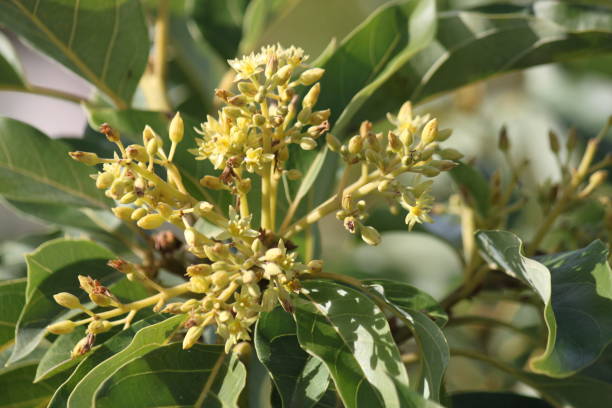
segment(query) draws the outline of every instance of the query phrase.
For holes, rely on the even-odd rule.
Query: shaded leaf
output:
[[[169,343],[179,328],[186,316],[178,315],[169,318],[161,322],[143,328],[136,333],[128,346],[97,365],[87,373],[83,377],[74,388],[68,399],[66,408],[75,408],[80,407],[87,408],[91,407],[94,401],[96,392],[101,385],[112,375],[119,369],[134,359],[139,358],[151,351]]]
[[[440,328],[448,321],[448,316],[431,296],[409,285],[398,282],[382,280],[366,280],[362,283],[369,287],[398,312],[403,322],[409,327],[415,338],[421,354],[420,363],[422,368],[424,384],[418,384],[419,391],[427,397],[440,402],[440,394],[444,376],[450,359],[449,347],[445,337]]]
[[[602,242],[595,241],[585,248],[573,251],[539,258],[539,262],[521,255],[522,241],[513,234],[505,231],[482,231],[477,233],[478,244],[484,257],[510,275],[529,285],[540,297],[545,304],[544,315],[548,329],[548,339],[545,352],[531,360],[530,365],[534,371],[555,377],[566,377],[594,363],[612,340],[612,271],[607,262],[608,250]]]
[[[9,363],[13,363],[28,355],[39,343],[43,338],[46,332],[46,326],[60,316],[66,314],[67,310],[56,303],[53,298],[54,294],[61,292],[71,292],[84,301],[87,297],[86,293],[78,288],[77,274],[85,274],[100,280],[103,284],[107,284],[119,276],[119,273],[106,265],[107,261],[115,257],[111,252],[90,241],[65,239],[57,239],[43,244],[33,253],[26,255],[26,260],[28,267],[28,275],[25,305],[20,315],[16,331],[15,345]]]
[[[238,398],[246,382],[246,369],[235,354],[225,354],[223,346],[197,344],[189,350],[182,350],[180,343],[174,343],[156,349],[127,363],[106,380],[100,387],[96,394],[95,406],[99,408],[125,406],[133,407],[170,406],[219,407],[237,407]]]
[[[60,383],[56,380],[44,382],[36,384],[32,384],[36,369],[36,363],[27,363],[6,369],[0,370],[0,390],[2,390],[0,398],[0,407],[13,408],[24,408],[45,406],[51,396],[54,389]]]
[[[328,368],[344,404],[348,408],[359,406],[378,407],[421,407],[436,406],[436,403],[426,401],[408,389],[408,378],[392,336],[384,314],[367,296],[347,287],[326,281],[311,281],[304,284],[309,294],[294,298],[293,304],[297,326],[297,335],[302,348],[321,359]]]
[[[3,281],[0,282],[0,351],[4,350],[12,344],[15,334],[15,327],[21,311],[25,302],[25,297],[26,279],[15,279],[17,280]]]
[[[296,335],[296,325],[291,315],[281,308],[277,308],[272,311],[261,315],[256,326],[254,343],[258,358],[268,369],[282,401],[282,406],[287,408],[314,407],[325,393],[329,384],[329,372],[320,359],[309,355],[301,348]]]
[[[147,62],[149,43],[145,19],[139,1],[133,0],[113,1],[109,0],[83,0],[75,1],[49,0],[45,1],[29,0],[8,0],[0,3],[0,22],[23,37],[43,52],[64,65],[87,80],[111,98],[118,107],[128,106]]]
[[[53,205],[66,205],[99,208],[107,208],[111,202],[101,191],[97,190],[89,175],[93,171],[86,166],[73,160],[68,156],[69,148],[61,142],[52,140],[34,128],[24,123],[9,118],[0,118],[0,194],[8,199],[29,203],[41,203]]]

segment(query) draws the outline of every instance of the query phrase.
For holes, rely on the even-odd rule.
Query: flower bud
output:
[[[436,138],[436,139],[438,142],[442,142],[448,139],[452,134],[452,129],[447,129],[439,129],[438,131],[438,135]]]
[[[278,70],[273,76],[272,79],[272,83],[276,86],[285,84],[290,78],[292,73],[293,67],[290,65],[285,65],[279,69]]]
[[[105,293],[90,293],[89,296],[90,300],[97,305],[101,307],[117,306],[117,302],[116,299],[112,296]]]
[[[204,293],[208,292],[211,283],[209,277],[198,276],[190,277],[189,284],[189,288],[191,292],[198,293]]]
[[[149,125],[146,125],[143,131],[143,145],[147,145],[149,141],[156,138],[157,136],[155,132],[153,130]]]
[[[166,220],[159,214],[148,214],[138,220],[137,224],[140,228],[147,229],[155,229],[161,226]]]
[[[108,331],[113,327],[111,323],[105,320],[94,320],[88,325],[87,332],[90,333],[94,334],[94,335],[103,333]]]
[[[304,106],[302,110],[299,112],[297,117],[298,121],[302,123],[303,124],[308,124],[310,119],[311,113],[312,111],[310,107],[306,106]]]
[[[190,348],[201,338],[203,331],[203,327],[198,326],[194,326],[189,328],[186,334],[182,344],[182,348],[185,350]]]
[[[165,306],[161,311],[161,313],[179,314],[182,313],[181,309],[182,303],[178,302],[174,302],[176,303],[170,303]]]
[[[498,145],[499,150],[503,152],[507,152],[510,148],[510,144],[509,140],[506,126],[504,124],[501,129],[499,134]]]
[[[303,107],[307,107],[312,108],[316,103],[318,99],[320,92],[320,83],[318,83],[313,86],[312,86],[308,92],[304,97],[302,104]]]
[[[322,271],[323,267],[323,261],[321,260],[311,260],[307,265],[311,273],[317,273]]]
[[[264,116],[260,114],[256,114],[254,115],[253,115],[252,119],[256,126],[262,126],[264,125],[266,120]]]
[[[75,323],[69,320],[64,320],[47,326],[47,331],[53,334],[59,335],[71,333],[76,327]]]
[[[147,210],[143,208],[138,208],[131,213],[130,219],[134,221],[138,221],[139,220],[147,214]]]
[[[218,177],[210,176],[211,175],[206,175],[200,180],[200,184],[205,187],[214,190],[218,190],[225,189],[226,187],[219,179]]]
[[[96,177],[96,187],[99,189],[106,189],[110,187],[115,179],[113,174],[109,172],[105,172],[103,173],[99,173]]]
[[[342,209],[348,212],[350,212],[353,210],[352,195],[347,193],[343,195],[341,201],[341,205]]]
[[[590,175],[587,186],[579,193],[579,197],[582,198],[586,197],[592,193],[595,189],[605,182],[608,174],[606,170],[599,170]]]
[[[75,152],[69,152],[70,157],[75,160],[85,164],[88,165],[95,165],[100,163],[100,159],[98,158],[97,154],[89,152],[77,151],[73,151]]]
[[[313,139],[310,137],[304,137],[299,140],[300,147],[304,150],[312,150],[316,148],[317,146],[317,142]]]
[[[257,92],[257,88],[254,84],[249,81],[240,81],[237,86],[239,90],[243,95],[250,96],[254,96]]]
[[[388,147],[391,151],[396,152],[400,152],[403,146],[400,139],[399,138],[396,134],[390,131],[389,131],[387,135],[388,143]]]
[[[437,136],[438,130],[438,124],[437,119],[434,118],[427,123],[424,127],[421,134],[421,143],[425,146],[435,141]]]
[[[205,201],[201,201],[194,206],[194,213],[199,216],[202,216],[208,214],[214,210],[214,206],[210,203]]]
[[[186,270],[187,275],[191,277],[196,276],[205,276],[209,275],[212,271],[212,269],[211,265],[207,264],[196,264],[194,265],[190,265]]]
[[[174,143],[179,143],[182,141],[184,134],[184,123],[182,118],[179,112],[177,112],[171,121],[169,127],[169,136],[170,140]]]
[[[359,135],[357,135],[350,138],[348,145],[348,149],[351,154],[356,154],[360,153],[363,147],[363,138]]]
[[[131,219],[131,215],[133,214],[134,210],[133,208],[124,206],[119,206],[121,207],[116,207],[112,208],[112,211],[116,217],[122,220],[127,221]]]
[[[240,108],[232,106],[227,106],[222,109],[222,110],[224,114],[231,118],[237,118],[242,114],[242,110]]]
[[[130,158],[136,160],[140,162],[146,162],[148,159],[147,153],[145,147],[141,145],[133,144],[126,147],[126,155]]]
[[[132,263],[131,262],[120,259],[116,259],[112,260],[108,260],[107,265],[120,272],[126,274],[130,273],[134,273],[136,270],[136,266]]]
[[[399,137],[401,142],[404,146],[409,147],[412,145],[413,141],[413,136],[412,132],[407,129],[406,129],[401,132]]]
[[[89,294],[90,292],[91,294],[94,289],[95,283],[96,281],[92,278],[89,276],[78,275],[78,278],[80,286],[83,290]]]
[[[456,150],[457,149],[450,148],[446,148],[439,151],[439,155],[444,159],[448,160],[457,161],[463,158],[463,154]]]
[[[326,143],[329,149],[334,152],[339,152],[341,148],[341,143],[333,134],[329,133],[326,136]]]
[[[69,309],[76,309],[81,307],[80,300],[74,295],[66,292],[62,292],[54,295],[53,297],[56,302],[57,303],[62,306]]]
[[[119,141],[120,140],[120,136],[118,131],[116,131],[110,126],[106,123],[103,123],[100,127],[99,129],[101,133],[102,133],[106,136],[108,140],[115,143]]]
[[[120,198],[119,203],[124,204],[129,204],[133,202],[138,198],[136,194],[133,192],[129,192],[125,194]]]
[[[227,272],[225,271],[216,271],[218,272],[214,272],[211,276],[211,281],[217,288],[221,288],[225,287],[228,283],[229,281],[229,277]]]
[[[424,175],[428,177],[434,177],[438,175],[439,175],[440,171],[438,168],[431,166],[421,166],[417,168],[412,169],[416,171],[418,170]]]
[[[360,229],[361,237],[366,244],[373,246],[374,246],[378,245],[381,241],[381,237],[379,233],[374,227],[368,226],[364,226]]]
[[[560,145],[558,137],[554,131],[550,130],[549,130],[548,134],[549,144],[551,151],[556,154],[558,153],[560,149]]]
[[[313,112],[310,117],[308,122],[314,125],[319,125],[329,119],[331,112],[330,108],[325,110],[322,110]]]
[[[75,346],[71,352],[71,357],[73,359],[89,352],[93,346],[95,339],[95,334],[88,333],[86,337],[80,340]]]
[[[309,86],[320,80],[325,72],[325,70],[321,68],[312,68],[305,71],[300,75],[299,79],[299,83],[305,86]]]
[[[242,273],[242,280],[244,284],[248,284],[257,282],[257,277],[256,273],[251,270],[249,270],[247,271]]]

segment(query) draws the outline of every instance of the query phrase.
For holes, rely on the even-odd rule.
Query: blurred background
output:
[[[490,175],[495,169],[508,170],[497,149],[498,134],[503,124],[507,127],[513,158],[517,164],[529,160],[525,178],[527,191],[548,180],[558,180],[560,176],[553,154],[549,150],[547,133],[551,129],[564,139],[570,127],[575,127],[580,138],[594,137],[612,112],[612,55],[574,62],[540,66],[525,71],[506,74],[487,81],[474,84],[445,96],[418,106],[417,113],[429,112],[438,117],[442,127],[454,128],[454,134],[446,145],[462,151],[468,161],[473,160]],[[335,270],[360,276],[391,277],[409,282],[439,298],[448,292],[460,279],[462,266],[455,250],[424,232],[390,231],[383,233],[383,243],[378,247],[367,247],[344,232],[341,224],[332,217],[321,224],[323,259]],[[385,1],[381,0],[310,0],[294,2],[273,23],[266,27],[260,45],[278,42],[286,46],[293,44],[304,48],[313,60],[334,39],[339,41]],[[33,125],[52,137],[79,137],[87,127],[85,112],[79,105],[41,96],[0,90],[0,115],[17,119]],[[25,44],[9,32],[5,32],[6,37],[13,45],[29,81],[35,85],[64,90],[75,95],[88,95],[93,91],[86,82]],[[10,245],[15,259],[3,259],[4,267],[21,263],[22,254],[38,245],[40,239],[29,235],[51,233],[48,228],[3,206],[0,210],[0,245]],[[447,389],[495,389],[508,385],[508,378],[483,366],[454,359],[450,367]],[[473,338],[480,333],[450,328],[450,332],[456,345],[479,343],[494,349],[506,359],[525,359],[525,347],[519,347],[512,342],[524,344],[526,340],[520,337],[509,337],[505,331],[483,332],[484,338]],[[533,309],[503,302],[492,309],[486,301],[471,306],[482,312],[506,317],[521,327],[528,328],[538,321]],[[431,227],[452,241],[461,239],[458,223],[441,218]],[[513,224],[514,230],[529,235],[538,214],[528,212]],[[456,192],[449,178],[442,178],[436,182],[435,191],[441,201]],[[180,89],[170,88],[171,97],[180,99],[183,94]],[[136,105],[144,105],[143,95],[136,94]],[[609,138],[601,150],[611,151]],[[8,242],[27,236],[21,243]]]

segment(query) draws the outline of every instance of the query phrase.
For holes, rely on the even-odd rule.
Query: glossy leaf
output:
[[[55,387],[59,385],[58,380],[49,381],[36,384],[32,384],[36,368],[36,363],[28,363],[0,370],[0,405],[1,408],[18,408],[38,407],[45,406],[47,401],[49,400]]]
[[[322,92],[319,101],[318,106],[332,109],[331,121],[334,125],[334,131],[338,137],[346,137],[345,131],[353,116],[365,102],[390,76],[433,39],[436,27],[435,8],[435,0],[419,0],[391,3],[380,8],[343,40],[336,50],[321,66],[327,70],[321,81]]]
[[[15,279],[17,280],[3,281],[0,282],[0,351],[4,350],[12,344],[15,334],[15,327],[20,313],[25,301],[25,297],[26,279]]]
[[[365,118],[376,119],[394,110],[405,100],[420,102],[440,94],[497,74],[547,63],[594,55],[612,50],[612,28],[604,23],[612,14],[612,10],[606,9],[594,10],[560,2],[539,1],[533,9],[525,9],[525,13],[489,14],[466,11],[441,13],[438,18],[438,29],[435,40],[407,63],[390,78],[363,107],[356,120]],[[535,15],[526,15],[530,10],[534,10]]]
[[[350,288],[326,281],[311,281],[303,285],[310,293],[294,299],[293,305],[297,326],[297,335],[302,348],[321,359],[328,368],[344,404],[348,408],[359,406],[378,407],[416,407],[437,406],[433,403],[425,400],[408,389],[408,378],[392,336],[384,314],[367,296]]]
[[[77,276],[82,273],[100,280],[103,284],[107,284],[118,277],[119,273],[107,266],[105,262],[115,257],[111,252],[90,241],[65,239],[57,239],[43,244],[33,253],[26,255],[26,260],[28,267],[28,275],[25,305],[20,315],[16,331],[16,342],[9,363],[13,363],[28,355],[39,343],[43,338],[46,332],[46,326],[68,311],[56,303],[53,298],[54,294],[61,292],[70,292],[78,296],[84,302],[87,298],[87,294],[78,288]]]
[[[180,343],[174,343],[154,350],[129,362],[117,371],[104,382],[97,391],[95,406],[100,408],[124,406],[145,408],[153,406],[184,406],[222,408],[237,407],[238,398],[246,382],[246,369],[235,354],[225,354],[223,346],[197,344],[189,350],[182,350]]]
[[[531,360],[530,365],[534,371],[555,377],[566,377],[594,363],[605,349],[612,341],[612,288],[612,271],[607,263],[608,251],[605,245],[599,241],[595,241],[585,248],[569,252],[547,256],[534,260],[521,255],[522,241],[512,233],[503,231],[482,231],[477,234],[478,244],[484,257],[510,275],[529,285],[540,297],[545,304],[544,315],[548,329],[548,339],[545,352]]]
[[[254,344],[258,357],[268,370],[279,394],[283,407],[288,408],[305,408],[315,406],[329,388],[329,371],[318,358],[309,355],[301,348],[297,338],[296,325],[291,315],[281,308],[277,308],[272,311],[261,315],[256,326]]]
[[[95,398],[95,394],[99,387],[112,375],[119,369],[131,361],[141,357],[153,350],[168,344],[177,332],[186,316],[179,315],[167,319],[159,323],[143,328],[135,334],[129,345],[109,358],[100,363],[88,372],[74,388],[68,399],[66,408],[75,408],[80,407],[87,408],[91,407]]]
[[[415,338],[421,354],[420,362],[424,378],[423,384],[419,384],[419,391],[435,401],[440,401],[440,394],[444,376],[450,359],[449,346],[443,333],[438,325],[443,326],[448,319],[446,314],[433,298],[425,293],[409,285],[398,282],[382,280],[367,280],[362,282],[395,309],[405,324],[409,327]]]
[[[149,43],[145,19],[139,1],[133,0],[113,1],[109,0],[75,0],[71,1],[55,0],[40,1],[34,0],[7,0],[0,3],[0,23],[22,36],[37,48],[87,80],[111,98],[118,107],[127,107],[136,88],[146,65],[149,48]]]
[[[0,33],[0,90],[18,90],[23,89],[26,85],[22,75],[21,68],[16,54],[8,38],[4,35]]]
[[[517,394],[493,392],[467,392],[452,394],[452,408],[488,408],[492,407],[501,408],[513,408],[517,407],[528,408],[553,408],[550,404],[543,400]]]
[[[167,317],[159,314],[155,314],[133,324],[127,329],[122,330],[106,341],[98,345],[89,353],[79,358],[77,362],[78,366],[72,373],[68,379],[56,390],[50,403],[48,408],[53,408],[66,407],[68,399],[72,391],[84,376],[104,361],[122,350],[130,344],[135,334],[145,327],[164,321]]]
[[[0,194],[8,199],[29,203],[41,203],[55,205],[65,205],[98,208],[107,208],[111,201],[103,195],[101,191],[97,189],[89,176],[92,172],[91,168],[73,160],[68,156],[69,148],[61,142],[52,140],[34,128],[24,123],[9,118],[0,118]]]

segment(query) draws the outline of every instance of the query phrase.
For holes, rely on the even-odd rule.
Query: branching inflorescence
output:
[[[343,144],[329,132],[330,110],[315,110],[320,90],[319,80],[325,72],[320,68],[302,69],[306,57],[300,48],[262,47],[261,52],[228,62],[235,72],[235,91],[217,90],[216,94],[224,103],[216,118],[210,115],[198,131],[197,148],[192,150],[196,160],[209,160],[220,174],[203,176],[199,183],[206,189],[226,191],[233,198],[233,205],[224,207],[214,202],[196,200],[184,186],[179,170],[173,161],[177,147],[184,135],[184,122],[178,112],[169,125],[170,149],[166,152],[161,138],[148,125],[143,132],[143,143],[124,146],[117,132],[105,124],[100,129],[120,150],[111,158],[99,158],[95,153],[71,152],[73,159],[102,169],[94,176],[97,186],[119,204],[113,210],[116,216],[145,230],[157,229],[166,222],[183,231],[186,249],[200,261],[186,267],[187,282],[173,287],[162,287],[149,272],[145,261],[142,265],[122,260],[112,260],[108,264],[157,293],[149,297],[123,305],[107,288],[88,276],[79,276],[80,284],[96,306],[113,308],[96,314],[81,304],[76,296],[68,293],[56,294],[56,301],[64,307],[83,310],[90,316],[79,321],[63,321],[49,326],[49,331],[58,334],[70,332],[78,325],[88,324],[87,335],[75,348],[73,355],[83,354],[91,348],[96,335],[118,325],[128,326],[138,310],[152,305],[155,311],[186,315],[183,348],[189,348],[200,339],[205,327],[215,324],[228,352],[240,340],[250,340],[250,329],[261,311],[269,311],[279,303],[288,311],[292,310],[290,295],[302,293],[301,279],[319,274],[324,266],[320,260],[301,261],[290,238],[334,211],[349,233],[359,234],[367,244],[376,245],[381,241],[377,229],[365,224],[368,207],[375,195],[386,197],[395,212],[400,206],[407,210],[406,223],[410,229],[417,223],[428,222],[433,199],[429,191],[433,180],[426,180],[452,168],[461,155],[456,150],[440,148],[439,143],[450,135],[450,130],[438,130],[437,120],[414,115],[409,102],[402,106],[397,116],[388,115],[394,129],[385,134],[373,132],[371,122],[363,122],[358,133]],[[296,198],[288,203],[289,210],[280,218],[277,209],[279,179],[298,180],[303,176],[299,170],[289,167],[292,144],[304,150],[317,149],[323,135],[328,149],[340,155],[345,164],[345,172],[337,192],[301,218],[293,220],[299,202]],[[260,225],[255,226],[249,198],[253,199],[252,179],[261,181]],[[223,232],[214,236],[205,234],[195,227],[198,219],[214,225]],[[171,299],[190,293],[189,300],[167,303]],[[353,166],[360,175],[350,183]],[[277,229],[277,217],[284,220]],[[165,179],[159,176],[165,169]]]

